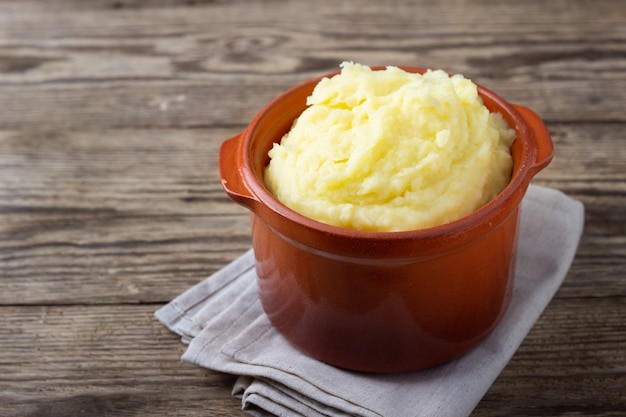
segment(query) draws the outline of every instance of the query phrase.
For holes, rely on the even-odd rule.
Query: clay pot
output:
[[[279,142],[301,112],[319,77],[303,83],[285,92],[266,105],[254,118],[243,133],[224,142],[220,148],[219,163],[223,186],[229,197],[250,210],[260,300],[270,321],[281,334],[298,349],[321,361],[347,369],[372,372],[393,372],[415,370],[436,365],[460,356],[484,339],[500,321],[509,303],[512,291],[520,204],[532,177],[552,161],[553,147],[546,127],[537,115],[525,107],[510,104],[489,90],[479,86],[479,93],[488,109],[502,114],[517,136],[511,148],[514,161],[513,175],[509,184],[494,200],[466,217],[437,227],[401,232],[365,232],[330,226],[303,216],[286,207],[270,194],[263,184],[263,169],[269,163],[268,152],[274,142]],[[424,69],[403,67],[406,71],[423,73]]]

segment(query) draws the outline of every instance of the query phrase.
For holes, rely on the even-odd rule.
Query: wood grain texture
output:
[[[55,416],[86,415],[93,416],[116,415],[185,416],[202,415],[210,409],[210,415],[231,416],[241,403],[230,396],[230,388],[235,380],[233,376],[211,372],[180,362],[179,358],[182,351],[180,341],[152,317],[154,306],[66,306],[0,307],[0,336],[2,340],[2,372],[0,376],[0,416]]]
[[[460,2],[360,2],[358,6],[325,0],[316,2],[280,1],[240,3],[220,2],[204,7],[177,5],[166,2],[155,8],[141,7],[139,3],[109,2],[58,2],[54,7],[38,2],[0,4],[0,80],[5,94],[0,95],[0,107],[12,110],[0,113],[0,124],[9,128],[40,123],[44,119],[47,127],[200,127],[220,125],[244,125],[263,103],[297,82],[333,70],[345,59],[372,65],[386,64],[445,68],[452,72],[461,72],[512,101],[527,104],[548,121],[613,120],[624,121],[626,79],[622,76],[626,52],[623,40],[623,11],[619,1],[567,2],[472,3]]]
[[[218,269],[250,246],[248,212],[233,204],[223,192],[217,171],[217,146],[233,132],[220,130],[142,131],[107,130],[103,132],[0,132],[0,168],[5,174],[0,179],[0,225],[2,229],[0,278],[9,288],[0,295],[0,304],[164,302],[203,277]]]
[[[621,416],[626,414],[626,326],[626,155],[624,133],[626,125],[626,6],[622,0],[570,0],[511,2],[489,0],[305,2],[296,0],[244,1],[198,0],[0,0],[0,317],[0,416],[171,416],[241,416],[240,402],[229,395],[235,377],[195,368],[178,360],[185,346],[152,317],[153,312],[176,295],[237,257],[250,247],[248,212],[226,198],[217,173],[217,153],[220,142],[241,132],[265,102],[298,82],[336,69],[340,61],[442,68],[466,75],[511,101],[533,108],[546,122],[555,143],[555,160],[534,182],[559,189],[586,204],[585,231],[574,263],[557,295],[471,416]]]

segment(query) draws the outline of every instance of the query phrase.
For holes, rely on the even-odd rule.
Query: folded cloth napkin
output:
[[[370,374],[346,371],[312,359],[292,347],[270,324],[258,300],[253,251],[249,251],[224,268],[180,295],[155,313],[156,318],[182,337],[182,341],[189,344],[182,360],[203,367],[240,376],[233,387],[233,395],[242,399],[242,409],[252,416],[382,416],[386,417],[425,416],[468,416],[472,411],[517,349],[561,284],[574,257],[583,228],[584,209],[582,204],[553,189],[532,185],[523,200],[514,291],[510,306],[502,321],[486,340],[460,358],[433,368],[412,372],[388,374]]]

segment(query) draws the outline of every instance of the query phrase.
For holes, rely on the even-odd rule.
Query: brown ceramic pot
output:
[[[327,225],[301,215],[286,207],[270,194],[263,184],[263,170],[269,161],[267,154],[273,143],[279,141],[305,107],[306,100],[321,77],[303,83],[285,92],[266,105],[255,117],[243,133],[224,142],[220,148],[219,163],[223,186],[230,197],[250,210],[260,300],[269,319],[278,331],[298,349],[317,359],[339,367],[368,372],[391,372],[415,370],[443,363],[461,355],[483,340],[496,326],[508,306],[512,290],[520,203],[533,176],[551,162],[553,151],[552,142],[545,126],[537,115],[525,107],[510,104],[490,91],[479,86],[479,94],[490,111],[502,114],[517,136],[512,146],[514,165],[512,178],[508,186],[492,201],[468,216],[441,226],[406,232],[363,232]],[[423,73],[424,69],[403,67],[406,71]]]

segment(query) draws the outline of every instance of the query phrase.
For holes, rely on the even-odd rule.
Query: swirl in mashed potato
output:
[[[264,173],[264,180],[269,191],[285,205],[309,218],[340,227],[368,231],[398,231],[419,229],[444,224],[469,214],[493,199],[510,181],[512,166],[510,146],[515,136],[500,114],[492,113],[484,106],[474,83],[460,75],[450,76],[442,70],[430,70],[422,75],[407,72],[393,66],[377,72],[364,65],[343,62],[340,74],[320,80],[307,102],[308,107],[297,119],[288,133],[269,151],[270,161]]]

